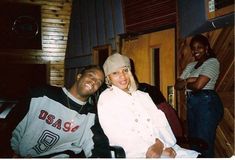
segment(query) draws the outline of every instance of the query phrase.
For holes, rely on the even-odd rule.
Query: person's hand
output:
[[[183,79],[178,78],[176,81],[175,85],[174,86],[175,89],[177,90],[181,90],[185,88],[185,83],[187,82]]]
[[[155,143],[151,146],[149,147],[146,153],[146,158],[160,158],[162,154],[164,145],[163,144],[160,140],[156,139]]]
[[[166,148],[162,153],[162,155],[170,158],[175,158],[176,157],[176,153],[174,149],[171,147],[170,148]]]

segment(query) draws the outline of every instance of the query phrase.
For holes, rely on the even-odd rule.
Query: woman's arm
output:
[[[197,77],[188,78],[186,81],[185,87],[188,89],[192,90],[193,91],[197,91],[203,89],[205,86],[210,80],[210,78],[206,76],[202,75],[200,75],[200,76],[196,78]]]
[[[210,80],[210,78],[206,76],[202,75],[198,76],[200,77],[192,77],[188,78],[185,80],[181,79],[177,79],[175,86],[174,86],[176,90],[181,90],[186,89],[186,88],[191,90],[193,91],[197,91],[203,89],[205,86]]]
[[[181,90],[185,89],[186,83],[187,83],[186,80],[179,78],[176,80],[176,82],[174,86],[175,89],[177,90]]]

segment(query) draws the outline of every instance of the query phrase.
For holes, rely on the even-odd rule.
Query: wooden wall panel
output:
[[[152,31],[157,29],[163,27],[176,24],[176,0],[153,0],[149,1],[145,0],[137,0],[133,1],[127,0],[122,0],[123,4],[123,8],[125,23],[125,29],[127,33],[138,33]]]
[[[71,10],[72,0],[22,0],[15,1],[11,0],[1,0],[0,5],[6,2],[17,3],[24,3],[40,5],[41,7],[41,28],[42,34],[41,32],[42,42],[42,50],[20,49],[14,50],[16,49],[0,49],[0,59],[1,63],[6,63],[6,65],[10,63],[24,63],[33,64],[37,63],[42,64],[49,64],[47,78],[49,79],[48,83],[52,85],[59,86],[64,86],[64,60],[67,41]],[[14,12],[13,10],[8,12]]]
[[[231,157],[234,153],[234,26],[231,26],[219,29],[210,32],[202,33],[207,36],[211,44],[211,46],[215,52],[220,63],[220,74],[219,78],[217,82],[216,89],[218,93],[222,100],[224,107],[224,115],[222,121],[221,121],[217,130],[216,141],[216,149],[215,147],[216,157],[222,158],[227,157]],[[189,43],[192,37],[190,37],[183,39],[179,39],[177,55],[177,64],[178,68],[177,71],[177,75],[181,74],[185,66],[192,60],[191,51],[189,47]],[[183,92],[178,92],[178,108],[180,117],[183,122],[186,122],[186,105],[185,96]]]

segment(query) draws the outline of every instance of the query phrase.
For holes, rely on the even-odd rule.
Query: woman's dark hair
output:
[[[208,46],[208,50],[207,55],[206,53],[207,58],[211,58],[216,57],[216,56],[212,48],[211,47],[207,37],[204,36],[200,34],[198,34],[192,37],[194,38],[191,39],[190,46],[191,50],[193,46],[194,41],[195,42],[198,42],[204,45],[204,46]]]

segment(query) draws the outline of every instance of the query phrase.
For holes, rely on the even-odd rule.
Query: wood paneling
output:
[[[233,25],[228,27],[219,29],[210,32],[202,33],[207,36],[215,53],[216,53],[217,57],[220,62],[220,75],[216,86],[216,90],[221,98],[223,103],[224,109],[224,116],[217,129],[216,140],[216,145],[215,149],[216,157],[231,157],[234,153],[234,29]],[[177,61],[178,71],[177,75],[181,74],[185,66],[192,60],[191,51],[189,47],[189,44],[191,37],[179,40],[177,55]],[[179,92],[178,103],[179,114],[182,121],[186,121],[186,107],[185,96],[183,92]]]
[[[137,0],[133,1],[127,0],[122,0],[123,4],[123,8],[125,23],[125,29],[127,33],[137,33],[156,30],[158,28],[176,24],[176,0]]]
[[[41,7],[41,26],[42,50],[20,49],[4,49],[0,50],[0,62],[7,65],[17,63],[40,64],[49,64],[47,75],[48,82],[52,85],[59,86],[64,86],[64,60],[66,47],[67,43],[70,18],[71,12],[72,0],[20,0],[16,1],[10,0],[1,0],[0,5],[6,2],[17,3],[24,3],[40,5]],[[8,12],[14,12],[13,10]]]
[[[234,12],[234,1],[232,0],[226,0],[228,1],[221,0],[209,1],[211,0],[206,0],[206,4],[208,19],[212,19],[218,17],[220,17],[226,14],[228,14]]]

